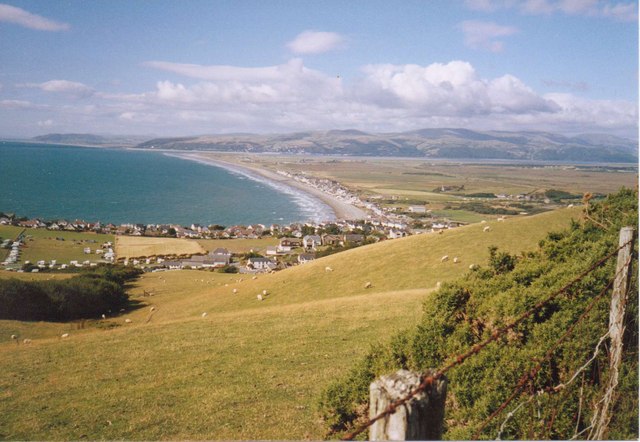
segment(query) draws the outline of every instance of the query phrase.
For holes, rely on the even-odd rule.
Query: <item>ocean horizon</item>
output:
[[[286,184],[272,181],[244,170],[198,161],[160,152],[127,150],[114,148],[91,148],[62,145],[49,145],[19,142],[0,142],[0,212],[41,219],[83,219],[87,221],[119,224],[128,223],[189,225],[193,223],[204,225],[290,224],[296,222],[334,220],[335,215],[332,209],[316,197]]]

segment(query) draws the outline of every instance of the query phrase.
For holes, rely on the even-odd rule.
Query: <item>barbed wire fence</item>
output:
[[[491,333],[490,337],[474,345],[465,352],[448,358],[449,362],[439,369],[420,374],[420,383],[399,399],[393,401],[382,411],[369,419],[344,436],[342,440],[352,440],[377,422],[388,417],[420,395],[433,388],[437,382],[444,378],[446,373],[480,352],[492,343],[497,341],[539,310],[546,306],[606,263],[614,256],[619,255],[616,272],[599,294],[594,297],[581,314],[547,350],[544,356],[538,360],[535,366],[523,374],[507,399],[483,421],[472,437],[477,439],[485,428],[515,399],[520,396],[527,385],[533,387],[532,382],[545,363],[551,359],[558,347],[572,335],[578,325],[586,318],[597,303],[609,290],[612,286],[619,284],[619,279],[629,277],[629,269],[633,260],[631,251],[633,244],[633,229],[629,227],[621,229],[619,246],[614,250],[593,264],[572,280],[537,303],[510,323]],[[611,330],[600,337],[592,356],[587,362],[573,373],[569,381],[554,386],[533,391],[529,398],[518,405],[508,413],[506,419],[500,424],[497,439],[500,439],[508,422],[514,417],[516,412],[542,394],[555,394],[565,389],[596,359],[602,344],[611,334]],[[617,378],[607,389],[604,396],[595,406],[595,411],[589,426],[579,432],[577,426],[571,439],[576,439],[588,431],[590,439],[597,427],[597,434],[602,435],[602,425],[608,425],[607,410],[617,383]],[[624,298],[620,302],[624,310]]]

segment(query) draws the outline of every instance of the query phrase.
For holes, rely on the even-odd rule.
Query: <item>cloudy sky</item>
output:
[[[638,2],[626,0],[334,0],[186,0],[0,0],[0,43],[0,137],[26,137],[55,132],[173,136],[239,132],[270,133],[302,130],[354,128],[367,131],[388,132],[433,127],[458,127],[487,130],[539,130],[565,133],[603,133],[638,138]]]

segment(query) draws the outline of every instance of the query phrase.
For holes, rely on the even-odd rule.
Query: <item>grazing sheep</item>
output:
[[[330,267],[329,266],[325,267],[325,272],[331,272],[334,270]]]
[[[366,289],[368,289],[372,287],[372,283],[370,282],[366,282],[365,286],[363,287]]]
[[[460,261],[458,257],[454,257],[453,259],[453,263],[459,263]]]
[[[235,293],[236,295],[238,291],[235,287],[233,290],[234,295]]]
[[[469,264],[469,269],[472,270],[476,270],[479,266],[476,264],[471,264],[470,266]]]
[[[486,220],[481,220],[480,224],[481,223],[482,224],[486,223]]]
[[[444,255],[443,257],[442,255],[441,262],[449,261],[447,260],[449,260],[449,256],[448,255]]]
[[[441,283],[439,280],[436,284],[436,288],[440,289],[439,288],[441,287]]]
[[[566,207],[570,208],[574,207],[574,204],[570,204]]]
[[[203,312],[201,315],[202,318],[205,318],[208,314],[207,312]]]
[[[483,229],[484,232],[487,232],[491,230],[491,227],[489,226],[485,226]]]
[[[104,314],[101,315],[102,319],[106,319],[106,315]]]
[[[499,222],[501,222],[505,221],[506,218],[502,217],[501,217],[497,218],[498,223]]]
[[[156,310],[155,306],[151,306],[153,307],[150,307],[150,311],[152,312]]]
[[[28,344],[32,342],[32,340],[27,338],[23,340],[24,345],[25,344]]]
[[[12,334],[11,337],[12,340],[17,340],[18,338],[18,336],[14,334]]]
[[[257,298],[259,301],[263,301],[263,296],[259,294],[258,293]]]
[[[65,333],[60,336],[62,337],[60,338],[65,339],[69,337],[69,333]]]
[[[265,297],[268,293],[267,290],[263,290],[262,293]]]
[[[252,280],[256,280],[257,278],[257,276],[253,276],[252,279]]]
[[[132,323],[132,320],[130,319],[125,319],[125,321],[123,322],[128,323]]]

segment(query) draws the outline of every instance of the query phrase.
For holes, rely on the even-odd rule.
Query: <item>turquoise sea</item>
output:
[[[290,187],[247,174],[227,170],[223,168],[169,156],[156,152],[46,145],[0,141],[0,212],[46,219],[79,219],[109,223],[172,223],[187,225],[193,223],[231,225],[237,224],[272,223],[284,224],[310,220],[318,221],[331,219],[333,214],[330,208],[315,198]]]

